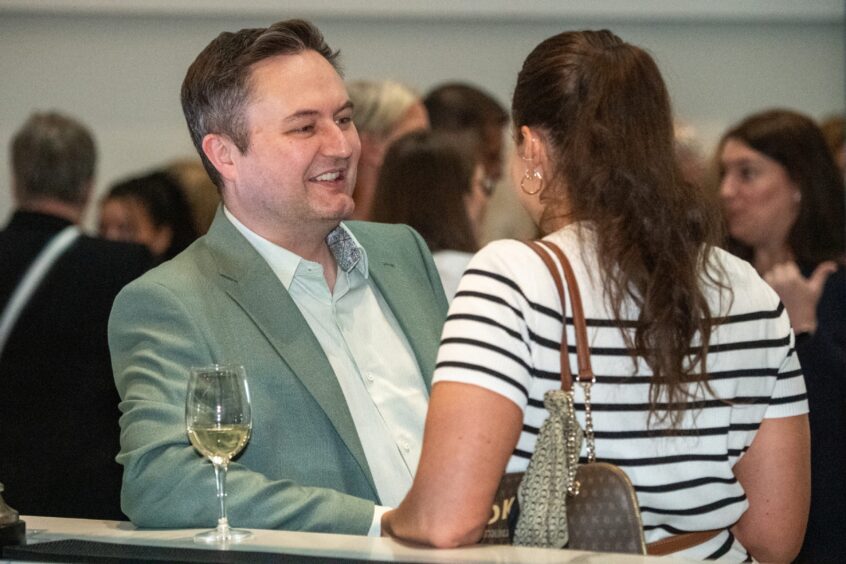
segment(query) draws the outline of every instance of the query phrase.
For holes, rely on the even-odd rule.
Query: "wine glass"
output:
[[[210,459],[214,467],[219,505],[219,516],[217,528],[195,535],[194,542],[221,545],[240,542],[251,536],[250,531],[230,528],[227,520],[225,484],[226,474],[230,460],[242,450],[249,439],[252,427],[250,397],[244,367],[239,365],[216,365],[191,368],[186,401],[186,426],[190,443],[203,455]]]

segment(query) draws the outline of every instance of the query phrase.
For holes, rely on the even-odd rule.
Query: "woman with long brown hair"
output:
[[[569,256],[581,293],[595,378],[591,394],[597,460],[613,462],[626,472],[636,489],[647,543],[688,532],[718,530],[711,538],[677,553],[686,557],[787,561],[797,553],[808,512],[808,405],[788,319],[776,295],[748,265],[717,248],[721,233],[718,207],[700,189],[683,181],[673,155],[673,126],[668,92],[650,55],[606,31],[564,32],[542,42],[528,56],[518,77],[512,107],[517,152],[512,162],[512,179],[524,203],[546,236]],[[490,516],[492,498],[504,472],[525,471],[534,450],[538,429],[548,415],[543,403],[544,393],[560,387],[559,345],[563,329],[574,343],[571,304],[563,310],[552,280],[541,259],[519,241],[500,241],[483,248],[470,263],[449,312],[439,353],[420,462],[413,487],[399,508],[383,516],[383,530],[390,535],[442,547],[477,542]],[[584,429],[584,390],[574,385],[577,419]]]

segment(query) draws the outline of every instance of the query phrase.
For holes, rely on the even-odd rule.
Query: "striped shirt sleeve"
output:
[[[525,317],[526,299],[510,274],[510,261],[505,260],[506,255],[496,252],[506,245],[520,245],[513,241],[502,241],[486,247],[472,259],[461,281],[456,295],[450,307],[442,336],[433,383],[446,380],[482,386],[511,400],[524,411],[528,402],[532,368],[528,330]]]

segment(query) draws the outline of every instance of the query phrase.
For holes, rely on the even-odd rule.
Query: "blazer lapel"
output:
[[[265,261],[219,210],[208,235],[209,245],[216,259],[220,283],[229,296],[237,302],[265,335],[285,363],[312,395],[323,410],[367,477],[375,492],[376,488],[350,412],[336,376],[323,350],[298,308]]]

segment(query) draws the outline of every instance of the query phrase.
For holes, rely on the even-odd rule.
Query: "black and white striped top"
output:
[[[749,506],[742,488],[733,476],[732,468],[750,445],[762,420],[807,413],[805,386],[793,344],[793,337],[783,305],[749,264],[717,249],[713,257],[722,263],[734,295],[732,300],[708,282],[703,282],[713,312],[729,316],[712,333],[707,365],[714,397],[699,393],[690,403],[677,430],[665,424],[648,423],[650,369],[643,360],[633,361],[605,303],[589,226],[580,232],[572,225],[547,237],[566,251],[579,284],[586,317],[593,370],[596,376],[592,397],[597,459],[616,463],[630,476],[638,495],[647,543],[681,532],[731,527]],[[524,471],[533,452],[538,429],[548,415],[542,404],[545,391],[559,387],[559,348],[562,326],[559,300],[551,276],[542,262],[527,246],[514,240],[492,242],[475,256],[462,279],[444,329],[434,380],[463,382],[482,386],[513,400],[524,412],[523,431],[506,471]],[[748,554],[728,531],[680,555],[703,559],[711,556],[743,561]],[[572,373],[577,371],[570,303],[566,306]],[[584,428],[583,394],[580,386],[574,384],[577,415]],[[632,322],[637,316],[632,307],[626,307],[625,318]]]

